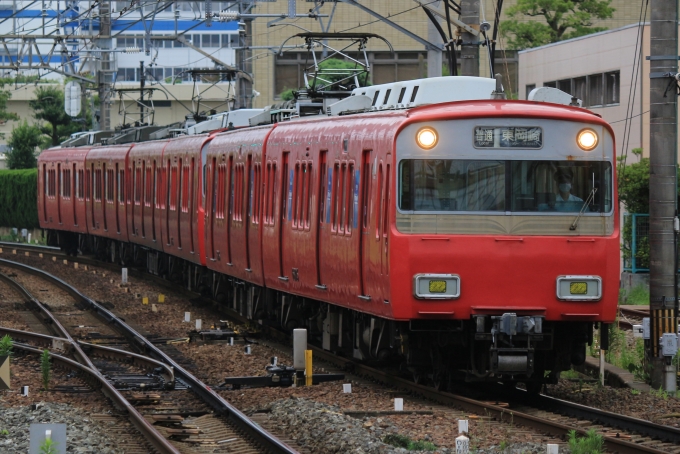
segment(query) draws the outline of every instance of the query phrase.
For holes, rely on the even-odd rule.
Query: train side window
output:
[[[114,170],[112,169],[108,169],[107,171],[106,180],[107,178],[106,187],[107,187],[106,192],[106,196],[107,202],[113,203],[114,199]]]
[[[293,174],[292,191],[292,228],[295,229],[297,228],[297,220],[298,218],[297,213],[299,193],[299,183],[300,177],[299,175],[300,167],[299,163],[296,163]]]
[[[91,182],[91,171],[92,170],[88,169],[85,172],[85,180],[84,184],[85,188],[85,192],[84,192],[86,200],[90,201],[91,195],[91,188],[90,190]]]
[[[217,187],[217,199],[215,211],[215,217],[219,219],[224,219],[225,207],[224,209],[225,199],[225,194],[226,164],[219,164],[217,171],[217,180],[218,178]]]
[[[177,208],[177,196],[178,174],[178,167],[174,165],[171,169],[170,197],[169,206],[170,210],[175,211]]]
[[[389,221],[390,183],[390,164],[386,164],[385,187],[385,193],[383,205],[383,216],[382,233],[384,238],[386,238],[388,234],[389,230]]]
[[[95,193],[94,198],[95,196],[95,201],[99,201],[99,203],[102,199],[102,170],[100,169],[96,169],[95,172],[95,186],[94,184]]]
[[[381,225],[382,201],[382,193],[383,189],[382,185],[383,181],[383,170],[382,163],[380,163],[378,169],[378,179],[376,187],[376,201],[375,205],[376,209],[375,211],[376,215],[376,219],[375,223],[376,229],[376,239],[380,238],[381,231],[380,229]]]
[[[354,200],[358,195],[355,189],[357,182],[355,176],[354,168],[354,164],[350,163],[348,166],[347,179],[347,199],[345,208],[347,213],[346,218],[346,222],[344,226],[345,234],[351,234],[353,219],[354,221]]]
[[[340,164],[336,163],[334,166],[332,176],[332,193],[331,197],[332,201],[331,220],[331,232],[337,232],[338,228],[339,218],[339,200],[340,187],[341,183],[340,172]]]
[[[338,228],[338,233],[344,233],[347,222],[347,218],[348,214],[347,206],[349,203],[350,192],[349,187],[349,181],[348,168],[347,163],[343,163],[341,167],[341,175],[340,182],[341,186],[340,188],[341,198],[339,197],[341,203],[340,208],[340,218]]]
[[[62,187],[62,191],[61,196],[66,199],[70,199],[71,195],[71,169],[63,169],[62,172],[62,181],[61,183]]]
[[[305,207],[304,218],[304,225],[305,229],[309,230],[310,225],[312,194],[311,187],[312,189],[312,164],[311,162],[307,164],[306,173],[307,173],[306,190]]]
[[[43,164],[43,168],[42,172],[43,174],[43,178],[44,194],[47,195],[48,193],[48,185],[49,181],[48,172],[46,166],[46,164]]]
[[[251,212],[251,224],[259,224],[260,208],[260,198],[261,190],[260,192],[261,180],[261,164],[255,163],[253,171],[253,178],[251,178],[252,195],[250,201],[252,207]]]
[[[188,212],[189,210],[189,166],[185,165],[182,170],[183,171],[182,182],[182,191],[181,206],[182,212]]]
[[[119,203],[124,203],[125,199],[125,173],[124,169],[120,169],[118,172],[118,199]]]

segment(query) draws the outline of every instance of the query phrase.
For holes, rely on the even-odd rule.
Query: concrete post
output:
[[[479,50],[478,37],[466,32],[462,32],[461,59],[461,76],[479,76]],[[461,11],[460,20],[474,29],[479,30],[480,18],[480,5],[479,0],[462,0],[460,3]]]
[[[651,341],[647,352],[651,371],[651,386],[657,389],[664,384],[664,361],[660,354],[658,340],[664,332],[677,332],[677,322],[674,317],[675,299],[674,241],[673,222],[676,209],[677,112],[677,98],[674,87],[667,91],[670,80],[665,74],[678,72],[678,49],[677,0],[653,0],[651,13],[650,90],[650,223],[649,231],[650,249],[650,297]]]

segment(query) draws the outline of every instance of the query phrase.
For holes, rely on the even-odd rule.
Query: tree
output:
[[[519,0],[516,4],[508,8],[507,13],[511,20],[504,21],[502,26],[503,34],[509,37],[508,48],[519,50],[542,45],[606,30],[606,27],[593,27],[593,20],[611,18],[615,9],[610,7],[611,0]],[[526,17],[544,17],[546,24],[541,21],[527,20]]]
[[[11,94],[8,90],[3,90],[4,86],[4,81],[0,81],[0,121],[5,122],[9,120],[18,120],[19,116],[12,112],[7,112],[7,101],[11,98]],[[0,137],[4,137],[4,134],[0,134]]]
[[[41,143],[41,137],[42,133],[40,128],[34,125],[30,125],[25,121],[12,130],[8,145],[11,149],[7,154],[7,164],[9,169],[19,169],[36,168],[35,150]]]
[[[64,92],[59,88],[51,86],[37,88],[35,92],[36,99],[29,101],[29,105],[34,112],[34,117],[38,120],[46,121],[49,125],[40,125],[41,133],[50,137],[50,145],[57,145],[68,138],[73,133],[81,130],[80,125],[72,120],[72,118],[64,111]]]

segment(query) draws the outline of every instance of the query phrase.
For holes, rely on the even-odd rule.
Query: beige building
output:
[[[525,99],[533,88],[547,86],[558,88],[583,100],[583,105],[600,115],[612,125],[615,133],[618,155],[627,153],[629,162],[638,160],[630,151],[635,148],[642,148],[645,155],[649,155],[649,61],[644,58],[650,54],[649,25],[641,26],[634,24],[612,30],[519,52],[519,73],[520,99]],[[675,96],[672,86],[668,95]]]
[[[279,47],[287,38],[307,30],[318,32],[326,28],[330,32],[358,32],[379,34],[393,46],[394,53],[390,52],[388,46],[377,38],[369,40],[366,50],[371,67],[373,84],[427,77],[427,52],[424,44],[358,7],[340,2],[326,1],[318,12],[331,17],[323,17],[319,19],[303,18],[276,20],[272,18],[258,18],[253,21],[251,34],[252,56],[250,60],[254,81],[254,88],[259,95],[253,99],[253,107],[263,107],[277,101],[279,93],[287,88],[301,88],[304,84],[302,75],[308,53],[304,47],[286,48],[281,56],[277,54]],[[198,110],[192,102],[194,84],[186,81],[181,84],[166,86],[154,94],[156,124],[167,124],[182,120],[191,111],[223,110],[226,94],[223,86],[212,93],[205,92],[209,85],[197,85],[203,97],[203,104]],[[438,33],[428,26],[428,18],[415,0],[359,0],[358,3],[369,8],[415,35],[435,44],[441,44],[442,40]],[[533,82],[525,80],[517,84],[517,52],[503,52],[504,42],[501,36],[496,51],[497,72],[503,73],[506,90],[524,96],[524,86]],[[637,21],[640,14],[640,4],[624,0],[613,0],[612,5],[616,10],[613,18],[605,21],[597,21],[592,25],[616,28]],[[32,120],[32,113],[28,106],[35,87],[31,85],[4,87],[13,93],[7,109],[19,114],[22,119]],[[275,14],[287,13],[288,2],[281,0],[270,2],[259,2],[252,13]],[[482,12],[480,19],[493,23],[496,3],[492,1],[481,2]],[[119,100],[114,95],[111,110],[112,125],[123,124]],[[485,47],[480,47],[480,75],[489,76],[488,54]],[[316,5],[313,1],[297,1],[297,13],[304,14]],[[0,138],[0,143],[5,142],[16,122],[0,125],[0,133],[6,133],[5,139]],[[288,41],[287,45],[300,46],[305,43],[299,37]],[[505,13],[517,0],[507,0],[504,4]],[[213,66],[205,58],[197,63],[200,67]],[[116,86],[132,88],[139,86],[132,82],[127,82]],[[434,6],[442,6],[442,2],[427,2]],[[132,107],[134,98],[129,97],[127,104]],[[355,55],[358,49],[347,49]],[[500,20],[508,18],[504,12]],[[556,75],[554,80],[563,79]]]

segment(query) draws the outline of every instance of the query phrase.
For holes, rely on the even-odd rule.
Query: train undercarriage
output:
[[[92,254],[101,260],[144,269],[148,272],[175,282],[183,282],[185,286],[259,324],[291,330],[295,328],[307,328],[309,340],[326,349],[358,359],[398,367],[411,374],[416,382],[428,383],[439,389],[450,389],[456,381],[476,382],[493,381],[513,385],[521,381],[530,392],[539,392],[544,383],[556,383],[560,373],[586,361],[586,345],[592,345],[593,322],[546,322],[542,315],[508,313],[476,315],[469,320],[427,320],[395,321],[380,318],[319,301],[269,289],[236,279],[173,256],[136,245],[89,235],[50,231],[47,244],[58,246],[71,256],[80,253]]]

